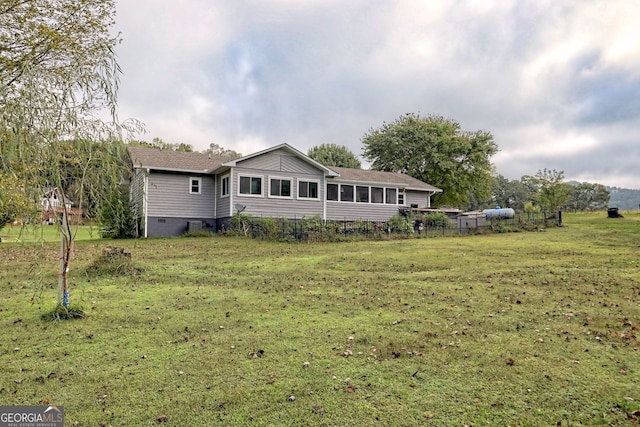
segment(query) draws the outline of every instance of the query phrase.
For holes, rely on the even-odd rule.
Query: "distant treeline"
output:
[[[640,190],[628,189],[624,188],[612,187],[606,187],[610,193],[609,207],[617,207],[621,210],[633,210],[640,209]]]

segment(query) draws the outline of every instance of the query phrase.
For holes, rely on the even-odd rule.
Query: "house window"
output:
[[[340,185],[340,201],[349,202],[353,202],[354,200],[354,187],[351,185]]]
[[[400,190],[398,193],[398,204],[400,205],[404,205],[405,203],[405,195],[403,190]]]
[[[318,194],[318,182],[308,181],[298,181],[298,198],[303,198],[318,199],[319,195]]]
[[[262,178],[260,177],[240,176],[239,194],[244,195],[253,195],[258,196],[262,195]]]
[[[222,177],[221,184],[221,195],[222,197],[229,196],[230,192],[230,186],[229,188],[230,183],[230,179],[229,175],[227,175]]]
[[[369,203],[369,187],[361,186],[356,186],[356,202],[365,203]]]
[[[332,201],[338,201],[339,199],[339,185],[337,184],[327,184],[327,194],[326,199]]]
[[[384,188],[378,187],[372,187],[371,190],[371,203],[378,203],[380,204],[384,202]]]
[[[385,197],[386,195],[385,202],[387,204],[396,204],[398,200],[397,199],[397,189],[393,188],[386,188],[385,191],[386,192]]]
[[[270,191],[269,195],[272,197],[276,197],[291,198],[291,179],[275,178],[270,178]]]
[[[201,178],[197,178],[191,177],[190,180],[190,194],[201,194]]]

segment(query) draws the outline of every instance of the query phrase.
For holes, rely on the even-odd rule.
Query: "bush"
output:
[[[525,213],[540,213],[541,211],[541,207],[537,205],[535,205],[530,201],[525,203],[524,208]]]
[[[427,227],[434,228],[445,228],[450,227],[451,223],[446,213],[442,212],[433,212],[425,215],[424,219]]]
[[[123,186],[112,192],[109,198],[100,205],[99,212],[99,219],[101,223],[100,235],[104,238],[109,238],[118,239],[135,237],[136,232],[135,227],[136,223],[133,214],[132,206],[131,206],[127,187]]]
[[[131,254],[118,247],[108,247],[103,250],[101,255],[90,265],[86,269],[87,274],[91,276],[109,276],[132,275],[140,274],[142,270],[134,265],[133,264],[131,258]]]
[[[41,316],[42,319],[48,321],[52,321],[74,319],[84,318],[85,316],[84,312],[82,307],[78,305],[70,305],[66,307],[62,304],[58,304],[54,309],[44,313]]]
[[[276,239],[278,235],[278,224],[275,218],[268,217],[254,219],[251,225],[252,235],[254,238],[271,239]]]
[[[414,232],[413,228],[406,217],[400,215],[396,215],[391,217],[387,223],[388,229],[392,232],[407,234]]]
[[[302,228],[304,232],[310,232],[308,231],[315,232],[321,231],[325,228],[324,226],[324,222],[319,214],[311,217],[303,217],[301,223]]]
[[[229,231],[229,235],[230,234],[242,235],[247,236],[249,228],[251,221],[251,215],[243,214],[239,212],[236,212],[231,219],[230,223],[231,227]]]

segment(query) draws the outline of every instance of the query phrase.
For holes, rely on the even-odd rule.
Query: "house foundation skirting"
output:
[[[147,233],[147,237],[161,237],[178,236],[190,231],[203,231],[216,232],[216,219],[210,218],[186,218],[164,217],[153,217],[149,216],[146,221]]]

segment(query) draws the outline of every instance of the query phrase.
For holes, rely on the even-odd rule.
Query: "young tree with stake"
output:
[[[111,34],[115,13],[115,1],[111,0],[6,0],[0,6],[0,135],[0,173],[17,177],[21,184],[19,189],[36,201],[48,188],[57,188],[59,200],[64,200],[72,178],[81,196],[89,192],[96,196],[105,190],[99,183],[116,177],[121,157],[111,156],[121,151],[123,132],[140,130],[139,124],[134,121],[123,125],[118,122],[116,111],[120,69],[116,60],[115,47],[121,39]],[[66,307],[70,304],[67,276],[75,236],[66,204],[61,202],[62,216],[60,223],[61,240],[59,303]],[[69,157],[77,164],[76,174],[70,177],[62,166]],[[92,170],[99,161],[100,174]],[[108,112],[109,120],[103,120],[104,112]]]

